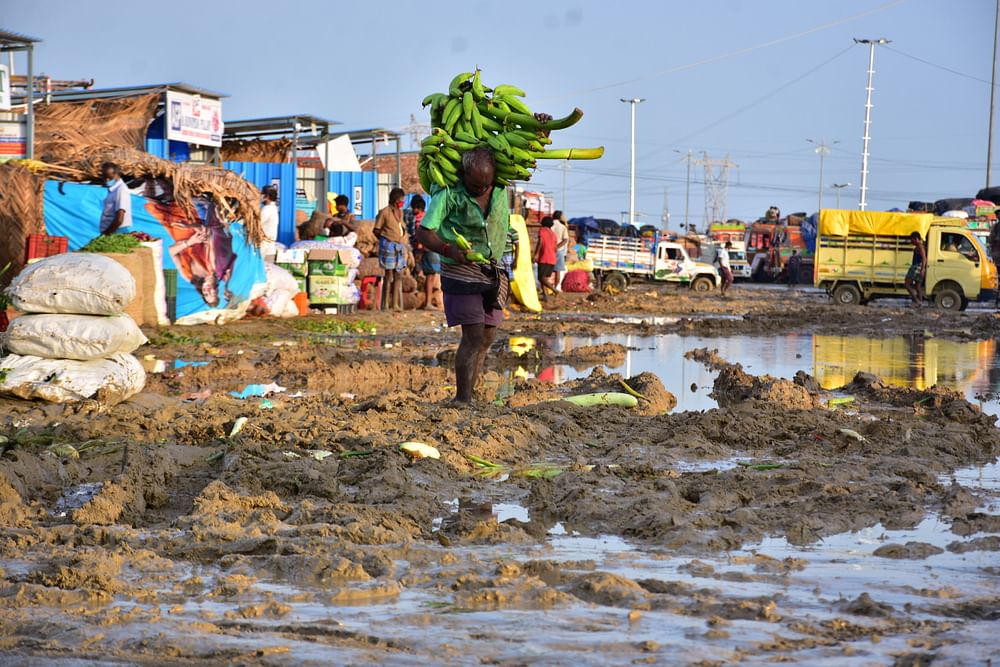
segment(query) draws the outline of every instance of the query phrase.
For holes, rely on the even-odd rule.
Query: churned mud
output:
[[[0,408],[0,650],[5,662],[249,663],[284,665],[347,663],[725,663],[746,660],[836,664],[852,657],[881,664],[970,664],[1000,649],[991,627],[1000,607],[1000,526],[993,488],[956,482],[970,466],[991,466],[1000,453],[996,421],[953,390],[901,388],[864,373],[836,391],[823,391],[806,369],[793,379],[770,377],[700,348],[689,355],[714,371],[715,410],[675,413],[676,399],[653,373],[618,375],[598,369],[561,385],[510,374],[517,360],[532,354],[580,368],[620,366],[626,347],[599,343],[562,352],[518,338],[523,331],[555,325],[516,314],[501,341],[473,408],[454,406],[448,351],[456,339],[428,314],[378,315],[348,331],[291,328],[287,323],[257,322],[160,332],[147,352],[168,362],[138,397],[105,411],[4,400]],[[636,408],[582,408],[558,399],[574,393],[626,390],[642,395]],[[413,460],[397,449],[406,440],[435,446],[441,458]],[[235,398],[229,392],[274,381],[285,390],[265,397]],[[657,299],[685,299],[704,310],[701,298],[664,294]]]

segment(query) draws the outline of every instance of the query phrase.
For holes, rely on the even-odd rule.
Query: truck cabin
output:
[[[973,242],[969,238],[962,234],[951,232],[943,232],[940,236],[940,251],[948,253],[955,253],[960,254],[970,261],[978,263],[980,260],[980,255],[978,250]]]
[[[660,244],[657,251],[659,261],[668,261],[672,260],[679,261],[684,261],[686,258],[683,247],[665,244]]]

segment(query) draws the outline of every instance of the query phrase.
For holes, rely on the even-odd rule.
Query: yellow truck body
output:
[[[981,243],[965,226],[956,226],[954,219],[921,214],[834,210],[821,210],[817,237],[814,270],[814,284],[827,290],[837,303],[844,305],[863,304],[879,297],[908,296],[904,283],[913,255],[913,247],[909,239],[911,232],[918,232],[924,240],[927,256],[924,292],[939,307],[952,310],[964,309],[970,301],[990,301],[996,299],[997,271]]]

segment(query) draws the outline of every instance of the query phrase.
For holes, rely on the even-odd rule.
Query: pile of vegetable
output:
[[[538,159],[598,159],[603,155],[604,147],[592,148],[547,149],[552,142],[549,136],[552,131],[570,127],[582,118],[583,112],[578,108],[564,118],[547,120],[536,117],[522,99],[525,95],[524,91],[512,85],[501,85],[491,88],[484,86],[478,69],[474,72],[461,73],[452,80],[447,93],[434,93],[423,99],[423,107],[430,107],[432,133],[422,142],[418,167],[418,173],[424,190],[430,192],[432,186],[449,187],[457,183],[462,153],[483,146],[488,146],[493,152],[496,165],[495,185],[504,186],[515,180],[528,181]]]
[[[96,237],[79,250],[82,252],[105,253],[112,253],[127,254],[132,252],[135,248],[140,247],[141,243],[136,237],[130,234],[115,234],[111,235],[101,235]]]

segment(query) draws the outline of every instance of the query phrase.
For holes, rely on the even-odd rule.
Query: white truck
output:
[[[600,287],[609,286],[620,291],[635,281],[657,281],[672,282],[688,285],[695,291],[705,292],[722,285],[718,270],[710,264],[692,260],[681,244],[669,241],[658,241],[648,238],[637,238],[599,235],[591,238],[588,244],[586,258],[592,262],[594,275]]]

